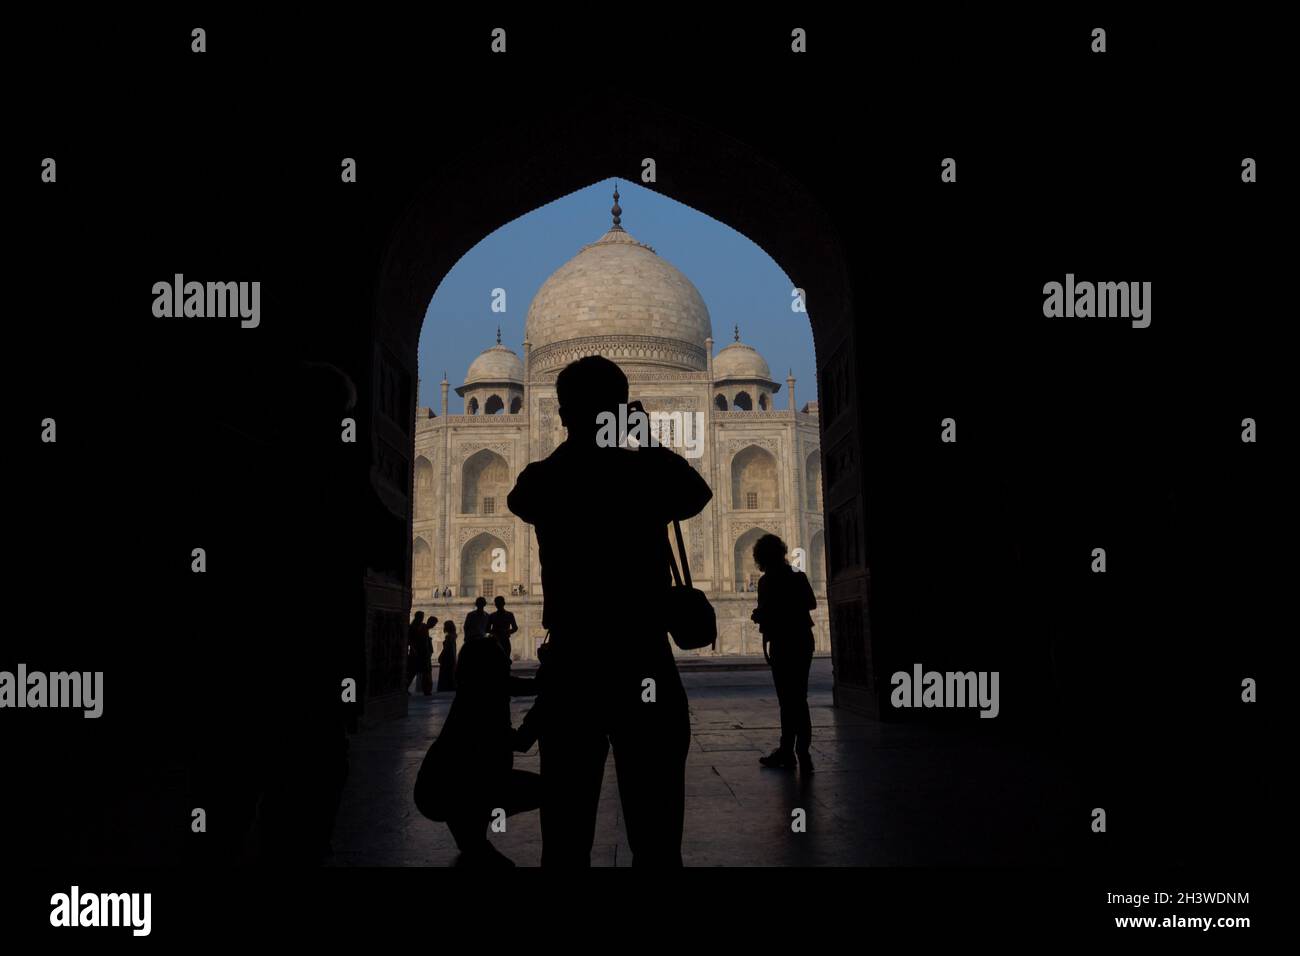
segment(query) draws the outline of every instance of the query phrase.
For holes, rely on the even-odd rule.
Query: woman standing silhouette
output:
[[[759,761],[764,767],[794,769],[796,755],[802,773],[814,772],[810,755],[811,721],[807,699],[809,674],[815,643],[810,611],[816,608],[816,598],[804,573],[793,569],[786,561],[787,545],[777,535],[765,534],[754,544],[753,557],[763,574],[757,585],[758,605],[750,618],[759,624],[763,641],[764,655],[771,667],[780,710],[781,734],[779,748]]]

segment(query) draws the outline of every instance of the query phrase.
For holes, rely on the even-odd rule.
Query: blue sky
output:
[[[420,405],[439,409],[439,385],[445,368],[453,388],[462,383],[469,363],[494,341],[500,323],[503,343],[520,355],[527,308],[543,282],[586,244],[598,239],[610,227],[613,178],[570,194],[505,225],[476,244],[443,279],[428,307],[419,345]],[[788,368],[794,368],[798,406],[816,398],[812,335],[806,314],[790,311],[792,282],[769,256],[741,233],[695,210],[638,185],[619,180],[623,228],[683,272],[697,286],[710,312],[716,351],[733,341],[732,326],[739,323],[741,340],[759,350],[782,385],[776,407],[786,408],[784,379]],[[491,312],[491,289],[506,289],[507,312]],[[449,398],[451,413],[460,414],[464,406],[453,390]]]

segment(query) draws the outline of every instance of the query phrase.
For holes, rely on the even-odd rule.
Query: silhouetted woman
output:
[[[455,690],[456,644],[457,633],[455,623],[449,619],[443,624],[444,634],[443,646],[438,658],[439,668],[439,676],[437,686],[438,692]]]
[[[801,771],[809,774],[814,770],[809,751],[811,736],[811,719],[807,700],[809,672],[815,644],[811,612],[816,606],[816,599],[806,576],[786,562],[787,545],[777,535],[765,534],[754,544],[753,554],[756,564],[764,572],[757,585],[757,607],[750,618],[760,625],[764,654],[771,667],[780,710],[781,735],[779,748],[759,761],[764,767],[794,769],[796,754]]]

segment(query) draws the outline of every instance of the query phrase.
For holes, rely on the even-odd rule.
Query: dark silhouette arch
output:
[[[825,502],[827,549],[853,558],[831,562],[836,598],[829,605],[837,703],[877,712],[876,679],[869,666],[881,658],[868,647],[865,499],[858,462],[864,461],[854,368],[856,331],[846,256],[831,220],[809,190],[752,147],[704,125],[637,98],[614,92],[593,92],[576,102],[505,128],[449,164],[438,158],[438,173],[414,198],[393,234],[379,277],[372,328],[376,357],[365,387],[374,427],[369,429],[371,485],[396,524],[377,538],[371,549],[399,549],[399,555],[411,547],[409,498],[418,342],[424,315],[440,280],[482,237],[537,207],[597,181],[639,173],[639,157],[654,155],[658,161],[657,190],[741,232],[766,251],[806,294],[817,369],[821,448],[839,462],[834,489]],[[410,565],[374,553],[368,557],[372,567]],[[398,712],[406,705],[395,688],[372,688],[372,694],[390,694]],[[406,397],[405,418],[391,409],[390,393]],[[387,597],[367,591],[368,606],[378,607]],[[517,185],[506,191],[495,187],[506,180]],[[529,175],[521,181],[517,170],[526,165]],[[405,388],[387,386],[395,377]]]

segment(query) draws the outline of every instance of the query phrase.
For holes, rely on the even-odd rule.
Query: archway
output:
[[[465,598],[486,597],[491,604],[493,596],[506,592],[509,579],[508,551],[504,542],[493,534],[482,532],[465,542],[461,549],[459,596]]]
[[[821,592],[825,587],[825,539],[822,531],[818,530],[812,536],[809,547],[808,562],[808,576],[814,591]]]
[[[430,547],[423,537],[416,537],[413,546],[413,555],[412,586],[414,591],[426,596],[433,586],[432,578],[433,568],[432,552]]]
[[[496,394],[492,394],[486,401],[484,407],[484,413],[488,415],[496,415],[504,412],[505,404],[502,398]]]
[[[822,472],[820,451],[815,449],[807,456],[805,466],[806,509],[819,512],[822,508]]]
[[[410,567],[399,557],[411,548],[411,487],[417,346],[426,308],[444,274],[483,236],[527,212],[573,190],[613,176],[636,176],[643,156],[656,156],[659,174],[655,189],[745,234],[766,251],[805,294],[816,359],[822,453],[837,466],[825,471],[825,525],[835,597],[829,605],[836,703],[876,713],[878,698],[867,621],[868,572],[864,532],[865,496],[859,462],[864,461],[855,375],[855,328],[848,266],[835,227],[814,196],[758,151],[711,128],[648,103],[612,92],[594,92],[545,116],[497,131],[491,140],[467,151],[454,163],[438,162],[438,173],[414,199],[394,234],[381,271],[372,328],[373,362],[364,386],[369,439],[370,479],[376,495],[396,520],[374,535],[368,562],[372,567]],[[391,652],[374,644],[395,639],[409,612],[409,581],[405,603],[395,603],[386,586],[367,584],[367,655],[380,657]],[[406,705],[398,687],[369,687],[369,696],[390,695],[398,711]],[[386,395],[404,395],[406,407],[398,408]],[[496,187],[507,180],[515,185],[508,191]],[[529,176],[517,175],[525,163]],[[401,388],[384,387],[395,379]]]
[[[751,397],[748,392],[742,390],[734,396],[733,403],[736,410],[749,411],[753,411],[753,402]]]
[[[734,547],[734,563],[733,570],[735,590],[742,592],[755,590],[761,572],[753,558],[752,550],[758,539],[768,532],[760,528],[750,528],[738,538]]]
[[[779,470],[775,456],[769,451],[756,445],[749,445],[735,455],[731,463],[732,510],[775,511],[780,509]]]
[[[433,501],[434,473],[432,463],[423,456],[417,456],[415,471],[416,500],[419,510],[418,517],[423,519],[433,517]]]
[[[489,449],[481,449],[467,458],[462,468],[462,514],[497,514],[505,511],[505,501],[512,485],[509,466],[504,457]]]

